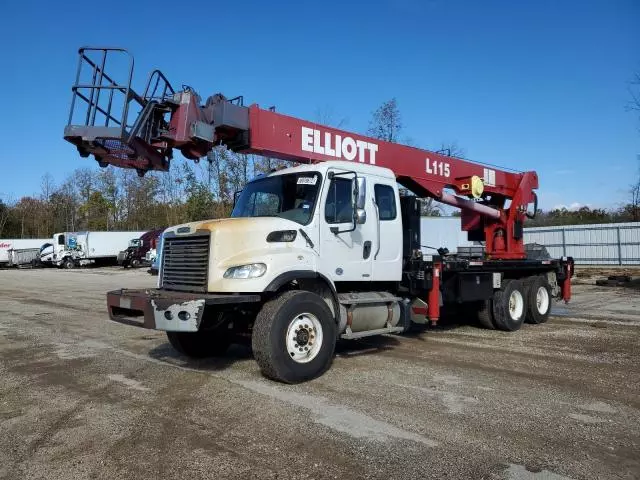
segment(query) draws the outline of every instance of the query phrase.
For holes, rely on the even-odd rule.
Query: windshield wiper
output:
[[[301,228],[298,230],[305,239],[307,243],[312,249],[314,248],[314,244],[306,232]]]

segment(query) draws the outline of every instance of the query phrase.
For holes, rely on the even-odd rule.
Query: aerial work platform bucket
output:
[[[101,167],[111,165],[136,169],[141,177],[148,170],[168,171],[171,151],[163,137],[168,131],[168,117],[171,112],[171,103],[175,91],[164,75],[158,70],[154,70],[150,75],[143,95],[139,95],[131,88],[134,64],[133,58],[126,50],[119,48],[85,47],[80,49],[76,81],[72,88],[73,93],[68,123],[64,131],[64,138],[76,146],[81,156],[86,157],[93,155]],[[106,73],[105,68],[108,61],[119,67],[116,73]],[[125,83],[118,82],[113,78],[126,77]]]

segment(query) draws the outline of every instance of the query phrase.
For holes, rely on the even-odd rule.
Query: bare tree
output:
[[[51,233],[53,222],[53,217],[51,214],[51,197],[55,190],[54,180],[52,175],[48,172],[41,178],[41,189],[40,200],[42,201],[44,208],[35,212],[35,213],[39,220],[39,224],[47,234]]]
[[[19,202],[15,205],[14,209],[18,216],[20,221],[20,238],[27,238],[31,236],[39,237],[42,232],[42,226],[38,219],[38,213],[43,210],[43,202],[34,197],[22,197]]]
[[[444,212],[442,206],[437,203],[433,198],[421,198],[420,212],[421,216],[442,216]]]
[[[1,238],[5,227],[10,218],[14,202],[10,199],[4,202],[0,198],[0,236]]]
[[[634,184],[631,185],[630,192],[631,198],[630,207],[632,219],[634,221],[640,221],[640,156],[639,154],[638,159],[639,168],[638,166],[637,178]]]
[[[460,147],[456,140],[448,142],[441,142],[439,148],[437,152],[448,156],[460,158],[464,158],[466,152],[464,148]]]
[[[631,97],[631,100],[628,107],[632,110],[640,111],[640,73],[636,73],[634,79],[630,83],[629,89]]]
[[[99,171],[97,181],[97,186],[107,203],[108,208],[107,208],[105,213],[106,219],[107,230],[113,229],[120,219],[119,211],[120,197],[120,189],[118,184],[118,180],[112,168],[110,168]]]
[[[384,103],[374,111],[369,125],[368,134],[375,138],[394,143],[398,141],[399,134],[402,128],[401,115],[395,97]]]
[[[638,167],[637,178],[634,184],[633,183],[630,190],[631,198],[631,203],[630,205],[633,221],[640,221],[640,156],[639,154],[638,159],[639,169]],[[636,73],[635,77],[630,83],[629,92],[630,90],[631,100],[629,103],[629,109],[635,111],[640,112],[640,73]]]
[[[53,176],[48,172],[43,175],[41,182],[41,199],[45,202],[49,202],[51,195],[55,190],[55,185]]]
[[[77,210],[79,205],[78,196],[73,175],[68,178],[68,179],[60,188],[58,198],[59,208],[63,214],[64,222],[64,229],[67,231],[76,231],[76,227],[78,226]]]
[[[317,108],[315,112],[315,121],[319,124],[336,128],[340,129],[344,127],[348,123],[348,119],[345,117],[343,117],[338,120],[336,119],[334,110],[331,106],[327,105],[321,108]]]

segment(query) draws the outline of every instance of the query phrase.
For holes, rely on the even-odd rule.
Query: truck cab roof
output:
[[[395,180],[395,174],[390,169],[373,165],[356,162],[335,160],[337,161],[324,162],[313,164],[295,166],[277,170],[256,178],[263,178],[266,176],[273,176],[299,172],[305,172],[309,171],[318,172],[325,175],[328,170],[337,169],[356,172],[358,174],[381,177]]]

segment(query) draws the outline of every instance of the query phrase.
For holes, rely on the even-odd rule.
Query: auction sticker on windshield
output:
[[[310,177],[299,177],[297,180],[297,184],[300,185],[315,185],[317,182],[317,176],[314,176]]]

